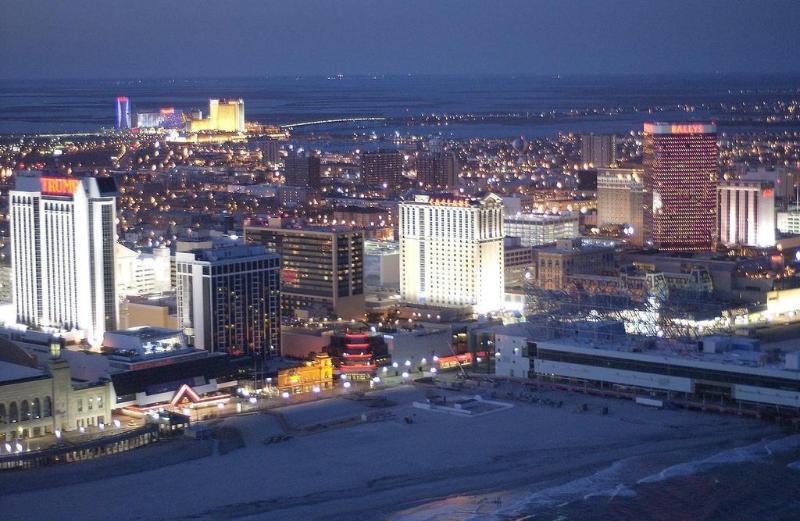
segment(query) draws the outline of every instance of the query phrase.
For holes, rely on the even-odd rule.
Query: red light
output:
[[[41,191],[43,194],[58,195],[73,195],[75,192],[80,181],[77,179],[63,178],[41,177],[40,180]]]

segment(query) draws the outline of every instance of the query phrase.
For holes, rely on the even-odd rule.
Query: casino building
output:
[[[37,172],[22,172],[17,175],[14,189],[9,192],[13,298],[17,323],[58,331],[79,330],[90,345],[99,346],[106,330],[117,329],[117,300],[115,278],[114,245],[116,241],[116,203],[117,187],[114,179],[89,177],[80,178],[48,176]]]
[[[644,172],[643,183],[645,194],[644,208],[645,236],[658,248],[665,251],[710,251],[716,230],[718,145],[715,124],[691,123],[656,123],[644,123],[643,158]]]

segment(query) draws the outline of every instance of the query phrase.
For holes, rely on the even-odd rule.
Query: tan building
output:
[[[120,306],[120,329],[127,329],[135,327],[147,326],[171,329],[177,329],[177,316],[176,301],[174,296],[145,297],[129,297]]]
[[[61,358],[53,358],[42,366],[37,366],[36,358],[28,354],[9,340],[0,339],[0,442],[52,434],[58,431],[66,431],[109,423],[111,419],[113,389],[109,381],[93,384],[78,384],[72,382],[69,364]],[[54,355],[60,355],[60,344],[56,344],[51,348]]]
[[[626,230],[633,244],[642,245],[644,238],[644,191],[642,179],[643,171],[638,169],[599,168],[597,179],[597,226],[619,226]]]
[[[278,388],[281,392],[285,391],[295,394],[307,392],[318,392],[321,390],[333,388],[333,368],[332,361],[329,355],[325,353],[311,354],[311,360],[304,362],[305,365],[279,370],[278,375]]]
[[[576,274],[601,274],[614,268],[616,255],[614,246],[607,246],[583,245],[580,239],[562,239],[553,247],[534,248],[534,264],[535,268],[534,281],[539,287],[549,290],[558,290],[564,288],[569,275]]]

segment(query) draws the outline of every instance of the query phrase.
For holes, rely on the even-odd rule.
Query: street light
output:
[[[351,386],[351,382],[347,381],[345,381],[343,385],[344,385],[344,388],[349,389]]]
[[[401,376],[405,379],[409,377],[409,373],[404,371]]]

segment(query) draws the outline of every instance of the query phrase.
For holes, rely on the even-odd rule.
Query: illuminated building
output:
[[[372,152],[364,152],[361,156],[361,178],[363,182],[370,186],[394,189],[398,187],[402,180],[403,155],[398,151],[392,151],[381,150]]]
[[[644,235],[644,188],[642,180],[643,171],[635,169],[598,169],[597,182],[597,227],[611,225],[622,226],[630,237],[632,244],[643,245]]]
[[[366,286],[374,288],[399,288],[399,283],[400,273],[399,268],[400,262],[399,243],[395,241],[381,241],[367,240],[364,244],[364,282]]]
[[[363,232],[347,227],[318,227],[286,228],[279,226],[245,226],[245,238],[248,243],[261,245],[281,256],[281,308],[284,316],[303,315],[319,318],[362,318],[364,310],[363,273]]]
[[[112,401],[113,392],[111,384],[107,381],[73,383],[69,362],[60,358],[61,346],[58,342],[49,346],[50,356],[41,365],[37,365],[37,358],[29,354],[12,339],[1,338],[0,343],[0,442],[5,443],[15,440],[53,434],[57,431],[69,431],[84,427],[100,425],[111,421]]]
[[[656,247],[669,251],[697,251],[710,250],[716,227],[716,200],[718,148],[715,125],[698,123],[645,123],[643,149],[645,201],[645,237],[651,239]]]
[[[90,345],[100,345],[105,329],[116,329],[118,312],[115,277],[114,245],[116,241],[116,184],[113,178],[72,178],[20,173],[16,179],[16,188],[9,193],[12,243],[12,267],[16,321],[27,325],[58,330],[81,330]]]
[[[718,241],[727,246],[753,246],[765,248],[775,246],[776,215],[775,210],[775,196],[774,185],[770,182],[737,180],[722,182],[718,187]]]
[[[116,129],[131,129],[131,114],[129,97],[121,96],[116,97]]]
[[[523,213],[507,214],[504,220],[505,232],[506,237],[519,237],[522,246],[530,247],[553,243],[562,238],[571,238],[579,236],[579,216],[570,214],[558,215]]]
[[[615,140],[613,135],[603,135],[587,134],[581,136],[581,159],[583,163],[595,168],[608,167],[616,160],[615,145]]]
[[[195,347],[209,351],[268,356],[279,354],[280,327],[279,306],[280,292],[279,271],[280,261],[278,256],[258,246],[230,246],[208,249],[197,249],[186,252],[175,252],[177,309],[179,326],[193,342]]]
[[[171,278],[171,270],[170,249],[165,247],[153,248],[151,252],[134,251],[117,242],[115,246],[115,271],[118,296],[122,299],[128,296],[137,295],[150,295],[168,292],[172,289]]]
[[[194,132],[203,131],[236,132],[245,132],[245,115],[244,102],[242,99],[230,100],[210,99],[208,117],[201,119],[193,118],[189,120],[189,130]]]
[[[285,184],[289,186],[300,187],[306,187],[317,190],[320,186],[320,157],[303,151],[290,150],[285,159]]]
[[[471,199],[448,196],[417,195],[413,200],[400,203],[400,221],[399,225],[401,265],[400,287],[402,300],[409,303],[447,307],[471,307],[479,313],[498,310],[503,307],[504,278],[503,257],[503,207],[501,198],[492,193],[483,197]]]
[[[800,210],[795,209],[784,212],[777,212],[777,228],[782,233],[800,235]]]
[[[145,111],[137,113],[136,122],[138,128],[153,128],[180,129],[184,127],[185,123],[184,115],[181,111],[177,111],[171,107],[166,107],[155,111]]]
[[[310,392],[318,392],[322,390],[333,388],[333,366],[332,361],[329,355],[325,353],[315,353],[311,355],[310,360],[306,361],[302,365],[290,368],[278,370],[277,389],[282,392],[285,391],[294,394]]]
[[[458,175],[456,159],[454,154],[441,153],[420,153],[416,159],[417,183],[421,186],[427,188],[449,188],[457,185],[458,181]]]

